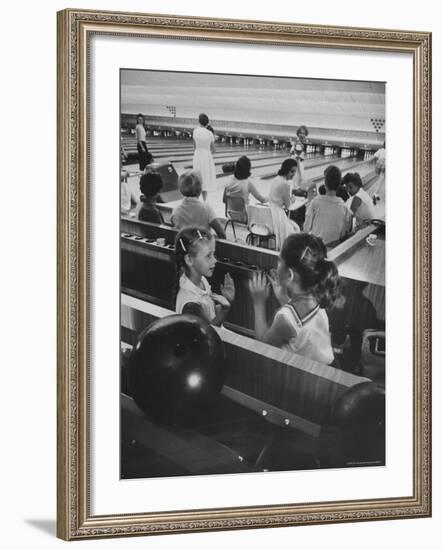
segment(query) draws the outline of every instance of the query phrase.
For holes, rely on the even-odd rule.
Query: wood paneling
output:
[[[247,395],[253,400],[258,400],[263,403],[263,409],[266,413],[271,412],[273,406],[301,420],[297,424],[297,429],[308,430],[311,435],[318,435],[320,427],[329,421],[334,403],[352,386],[368,380],[334,368],[234,333],[222,328],[217,330],[225,345],[228,372],[225,385],[243,394],[243,405],[248,405]],[[168,315],[174,312],[122,294],[122,313],[121,320],[123,328],[138,334],[155,319]],[[250,403],[251,408],[256,408],[256,404]],[[305,419],[309,424],[303,423]]]

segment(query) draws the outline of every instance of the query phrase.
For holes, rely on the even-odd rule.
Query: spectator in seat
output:
[[[178,184],[180,191],[184,197],[180,204],[174,208],[171,219],[173,226],[179,229],[186,227],[193,226],[201,227],[207,230],[212,228],[219,238],[226,238],[223,228],[213,209],[208,203],[200,201],[199,198],[202,192],[202,183],[200,173],[195,170],[187,170],[179,176]]]
[[[336,195],[341,183],[341,171],[335,166],[328,166],[324,172],[325,180],[325,195],[320,194],[312,200],[307,208],[303,231],[312,234],[322,239],[326,246],[330,246],[342,240],[350,232],[352,225],[352,214],[341,198]]]

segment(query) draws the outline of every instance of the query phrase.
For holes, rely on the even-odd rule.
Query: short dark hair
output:
[[[330,165],[325,169],[324,174],[325,178],[324,182],[327,189],[336,191],[341,183],[341,172],[339,168],[334,165]]]
[[[145,118],[143,114],[139,113],[138,115],[137,113],[136,120],[137,122],[138,118],[142,118],[143,120],[143,122],[145,122]]]
[[[296,132],[296,135],[299,136],[300,131],[303,130],[304,130],[305,135],[308,136],[309,134],[309,132],[306,126],[304,125],[300,125],[302,126],[299,126]]]
[[[348,173],[343,177],[342,184],[345,185],[348,183],[351,183],[355,185],[360,188],[364,185],[363,184],[361,177],[359,173],[355,172],[356,173]]]
[[[159,193],[163,185],[163,181],[161,175],[157,173],[153,172],[147,172],[140,177],[140,190],[145,197],[152,197]]]
[[[208,117],[205,113],[201,113],[198,118],[199,123],[204,126],[206,127],[207,126],[209,122],[209,118]]]
[[[241,156],[236,162],[234,171],[234,175],[237,179],[242,180],[247,179],[251,174],[251,163],[250,159],[246,156]]]
[[[346,189],[345,185],[341,184],[336,191],[336,196],[340,198],[345,202],[350,198],[350,196]]]
[[[279,176],[286,176],[292,169],[298,165],[297,161],[295,159],[291,157],[292,158],[285,159],[282,163],[278,173]]]

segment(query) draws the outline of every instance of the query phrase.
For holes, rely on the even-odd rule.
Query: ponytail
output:
[[[175,310],[176,306],[176,301],[177,295],[179,291],[180,285],[180,279],[185,270],[184,265],[180,266],[177,261],[177,259],[176,258],[174,284],[172,296],[172,309]]]
[[[318,268],[319,275],[318,280],[312,290],[313,295],[315,296],[320,306],[325,309],[330,307],[336,300],[340,293],[340,279],[337,268],[334,262],[324,259],[319,261]]]
[[[281,249],[281,255],[287,267],[295,270],[299,276],[301,285],[304,290],[312,294],[322,308],[329,308],[340,294],[340,279],[336,265],[331,261],[327,260],[327,250],[322,240],[314,235],[303,233],[297,233],[286,238]]]

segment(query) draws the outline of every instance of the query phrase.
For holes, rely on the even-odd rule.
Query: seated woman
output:
[[[355,216],[355,229],[363,225],[375,217],[373,202],[370,196],[363,188],[363,184],[359,173],[347,173],[343,178],[342,183],[345,185],[350,197],[346,204]]]
[[[251,160],[246,156],[241,156],[236,162],[233,176],[230,177],[225,188],[225,195],[230,197],[241,196],[244,200],[245,204],[248,204],[250,193],[258,201],[262,203],[267,202],[267,198],[262,195],[257,189],[253,182],[249,179],[251,175]]]
[[[163,183],[161,175],[157,173],[148,171],[143,174],[140,179],[140,190],[142,194],[140,198],[142,204],[138,213],[138,219],[142,221],[161,224],[165,224],[163,217],[156,205],[159,200],[159,193],[163,185]]]
[[[212,227],[219,238],[226,238],[224,230],[213,209],[208,203],[199,201],[199,198],[202,192],[202,184],[199,172],[194,170],[187,170],[179,176],[178,183],[179,188],[184,198],[180,204],[173,209],[171,219],[173,226],[179,229],[186,227],[193,226],[201,227],[208,230]]]
[[[352,215],[342,199],[336,194],[341,182],[341,171],[335,166],[328,166],[324,172],[325,180],[325,195],[319,195],[312,200],[307,208],[304,226],[304,231],[322,239],[325,244],[330,246],[337,243],[341,240],[350,232],[352,225]]]
[[[288,218],[287,211],[294,199],[291,193],[291,182],[296,172],[298,163],[294,158],[287,158],[282,164],[277,176],[272,182],[269,197],[269,205],[271,212],[274,233],[276,237],[276,247],[279,251],[284,240],[291,234],[301,231],[297,224]]]
[[[251,160],[246,156],[242,156],[237,161],[235,165],[234,174],[229,179],[224,190],[223,201],[227,203],[227,198],[241,198],[243,201],[243,213],[244,219],[240,220],[246,223],[247,219],[246,206],[249,202],[249,197],[250,193],[258,202],[264,203],[268,201],[257,189],[254,184],[249,178],[251,175]]]

